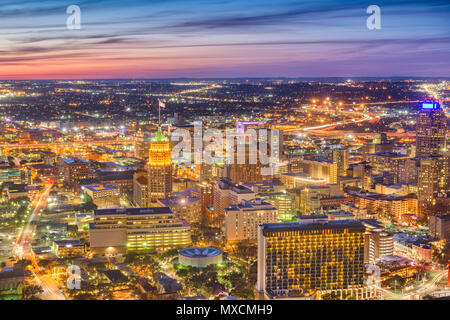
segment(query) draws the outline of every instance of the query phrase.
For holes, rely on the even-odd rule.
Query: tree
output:
[[[321,296],[322,300],[340,300],[340,298],[338,294],[334,292],[330,292],[332,293],[328,293],[324,294]]]
[[[28,285],[30,286],[25,286],[22,290],[22,297],[27,300],[33,298],[33,297],[42,293],[43,293],[43,290],[41,286],[37,285]]]
[[[89,293],[79,293],[81,294],[74,295],[73,299],[76,300],[96,300],[94,295]]]

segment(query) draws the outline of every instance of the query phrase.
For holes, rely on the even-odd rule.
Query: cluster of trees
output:
[[[33,300],[38,299],[37,296],[44,292],[41,286],[37,285],[27,285],[29,286],[24,286],[22,289],[22,298],[26,300]]]
[[[28,210],[30,201],[26,196],[22,198],[18,198],[14,200],[9,201],[4,204],[0,206],[0,214],[15,212],[14,216],[7,216],[3,215],[2,220],[0,224],[0,229],[8,229],[15,228],[23,226],[26,219],[30,211]]]
[[[175,265],[176,275],[184,280],[185,287],[195,292],[203,295],[208,296],[212,295],[213,290],[215,286],[219,284],[217,271],[217,267],[213,265],[208,266],[205,268],[199,268],[188,266],[182,266]]]
[[[356,300],[356,297],[352,295],[346,293],[342,293],[342,298],[338,293],[334,292],[330,292],[332,293],[328,293],[324,294],[321,296],[322,300]]]
[[[240,298],[249,299],[254,298],[253,284],[255,279],[249,279],[245,274],[245,267],[233,263],[229,263],[223,266],[210,265],[204,268],[199,268],[188,266],[175,265],[176,275],[184,280],[185,286],[196,294],[202,294],[206,296],[211,296],[215,287],[223,287],[229,294]]]
[[[129,252],[125,257],[125,263],[136,266],[147,265],[154,269],[155,271],[159,271],[161,268],[161,263],[156,252],[154,251],[150,251],[146,253]]]

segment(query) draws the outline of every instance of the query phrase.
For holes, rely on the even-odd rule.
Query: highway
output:
[[[311,133],[315,134],[319,134],[321,133],[326,134],[330,134],[330,129],[331,129],[337,126],[353,123],[357,123],[375,120],[377,120],[379,116],[369,113],[354,111],[348,111],[340,110],[337,112],[344,114],[352,116],[352,118],[348,120],[344,120],[322,125],[283,130],[287,133],[311,131]],[[314,112],[314,111],[322,113],[325,112],[335,112],[335,109],[332,109],[324,107],[320,107],[314,106],[315,107],[307,106],[303,106],[302,109],[307,109]],[[340,132],[341,135],[345,133]]]

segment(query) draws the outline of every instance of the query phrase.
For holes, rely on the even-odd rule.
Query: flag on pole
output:
[[[165,109],[166,105],[164,101],[158,99],[159,105],[160,108]]]

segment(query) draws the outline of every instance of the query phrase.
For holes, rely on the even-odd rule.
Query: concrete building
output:
[[[89,178],[89,162],[83,159],[67,158],[63,160],[64,183],[69,187],[76,188],[76,182],[80,180],[87,179]]]
[[[400,154],[392,152],[379,152],[377,153],[371,153],[366,155],[366,159],[369,164],[372,168],[372,175],[382,174],[386,171],[395,175],[394,183],[398,183],[398,178],[400,171],[400,169],[403,163],[409,157],[404,154]]]
[[[64,258],[82,256],[87,253],[87,247],[85,243],[77,239],[67,239],[65,240],[58,240],[53,242],[52,246],[52,250],[55,255],[60,258]]]
[[[430,216],[429,222],[430,234],[433,237],[435,237],[441,240],[446,240],[447,242],[450,238],[450,214],[445,214],[447,215],[440,215]]]
[[[421,219],[426,219],[434,212],[433,207],[436,203],[437,196],[446,196],[450,191],[450,152],[446,152],[445,156],[431,156],[421,159],[420,164],[418,178],[418,191],[417,195],[418,199],[418,214]]]
[[[257,240],[257,228],[259,224],[268,223],[276,223],[278,220],[278,213],[276,208],[268,202],[264,202],[259,199],[255,199],[251,200],[243,200],[241,204],[233,205],[226,209],[225,222],[225,237],[227,241]]]
[[[404,220],[404,216],[412,214],[413,215],[417,213],[417,199],[415,195],[410,195],[404,196],[392,194],[387,195],[376,193],[365,193],[349,192],[349,195],[356,207],[378,213],[380,219],[393,219],[399,222]]]
[[[233,204],[239,204],[243,200],[250,200],[255,198],[255,193],[248,188],[242,185],[237,184],[228,178],[221,178],[216,181],[213,187],[213,205],[215,214],[219,217],[223,217],[225,213],[226,208]]]
[[[337,175],[340,176],[346,176],[347,174],[347,170],[349,166],[349,154],[348,149],[336,149],[332,151],[332,158],[333,162],[337,164]]]
[[[313,160],[303,159],[302,161],[303,173],[307,174],[314,179],[322,179],[326,181],[326,183],[333,184],[337,184],[338,171],[336,162],[319,161]]]
[[[183,247],[187,246],[191,243],[190,232],[190,227],[187,222],[176,217],[173,212],[169,207],[153,207],[149,208],[143,208],[111,209],[95,210],[94,215],[94,222],[90,225],[89,232],[91,251],[98,254],[107,254],[124,253],[127,251],[144,251],[157,248]]]
[[[116,207],[120,206],[120,190],[118,186],[112,185],[96,185],[90,186],[83,187],[83,191],[92,198],[93,202],[97,207],[99,209],[107,208]]]
[[[344,197],[344,193],[340,190],[338,184],[332,184],[334,185],[309,186],[301,190],[300,193],[299,210],[302,215],[306,215],[310,214],[317,213],[323,209],[330,209],[339,207],[341,203],[345,203],[347,199]]]
[[[376,260],[385,256],[392,256],[394,253],[394,235],[386,231],[382,223],[376,220],[372,219],[366,219],[361,221],[366,227],[365,255],[365,263],[375,264]]]
[[[281,174],[281,181],[287,190],[294,189],[303,188],[307,186],[314,186],[323,185],[327,183],[327,180],[322,178],[313,178],[309,175],[305,173],[288,173],[284,174]]]
[[[201,205],[202,203],[201,198],[196,197],[192,197],[189,192],[178,192],[171,195],[172,196],[162,199],[158,199],[157,205],[163,207],[170,207],[176,216],[187,221],[190,223],[197,223],[201,222],[202,216],[202,209]]]
[[[148,178],[147,174],[141,173],[135,173],[134,177],[133,178],[133,201],[136,206],[141,207],[147,207],[148,205]]]
[[[148,198],[149,204],[156,204],[157,200],[168,197],[172,191],[172,168],[171,149],[169,139],[164,136],[162,132],[159,129],[155,136],[150,140],[148,168]]]

